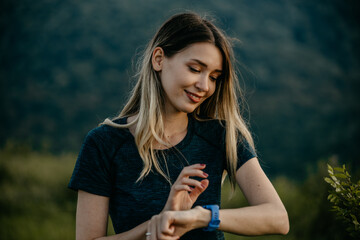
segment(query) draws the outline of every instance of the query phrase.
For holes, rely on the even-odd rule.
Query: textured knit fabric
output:
[[[148,220],[153,216],[161,212],[167,200],[171,187],[164,177],[153,171],[140,182],[136,182],[143,167],[143,163],[139,155],[133,136],[128,129],[119,129],[104,125],[91,130],[88,134],[84,142],[79,155],[68,187],[75,190],[82,190],[93,194],[110,197],[109,211],[116,234],[127,231]],[[221,192],[221,180],[223,171],[226,167],[224,137],[225,139],[225,130],[218,120],[197,121],[189,115],[188,131],[184,139],[174,147],[164,150],[156,150],[161,164],[165,173],[169,175],[172,183],[174,183],[182,169],[186,166],[198,163],[206,164],[204,171],[209,174],[209,186],[199,197],[193,206],[201,205],[216,204],[220,206]],[[217,240],[224,239],[222,231],[205,232],[201,228],[186,233],[181,239],[198,239]],[[253,150],[247,144],[238,143],[238,159],[237,168],[241,167],[246,161],[256,156]],[[122,124],[126,123],[126,117],[115,121]]]

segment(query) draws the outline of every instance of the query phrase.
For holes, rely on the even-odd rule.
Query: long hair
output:
[[[169,182],[169,176],[166,175],[160,165],[155,152],[154,145],[156,141],[167,146],[170,145],[163,141],[164,133],[163,112],[164,114],[164,94],[159,75],[153,68],[152,63],[152,53],[157,46],[163,49],[165,56],[170,58],[192,44],[202,42],[207,42],[213,44],[220,50],[223,60],[223,72],[220,81],[216,81],[216,88],[214,94],[197,107],[192,114],[200,121],[202,117],[213,119],[224,120],[226,132],[225,138],[226,148],[227,170],[232,187],[234,188],[236,183],[235,179],[237,159],[237,145],[240,139],[245,139],[250,145],[255,150],[253,140],[245,122],[241,116],[238,102],[238,98],[241,94],[238,80],[233,66],[234,58],[232,47],[225,34],[210,21],[205,19],[194,13],[182,13],[173,16],[163,24],[149,43],[140,60],[138,66],[137,82],[132,91],[131,96],[123,109],[117,117],[113,120],[128,116],[136,116],[135,120],[126,124],[117,124],[107,118],[102,124],[120,128],[126,128],[136,125],[134,136],[137,147],[144,164],[143,169],[139,176],[138,181],[146,177],[153,168]]]

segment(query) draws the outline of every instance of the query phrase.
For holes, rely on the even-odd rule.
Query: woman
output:
[[[140,65],[137,83],[128,102],[118,117],[112,120],[106,119],[101,126],[89,132],[78,158],[69,187],[78,191],[78,200],[76,222],[76,239],[180,239],[224,239],[222,231],[243,235],[286,234],[289,228],[287,213],[275,190],[262,170],[257,160],[251,135],[239,113],[239,108],[237,103],[238,83],[232,64],[233,55],[231,46],[222,32],[210,22],[192,13],[182,13],[174,16],[164,23],[147,47]],[[228,174],[232,186],[239,185],[250,205],[244,208],[219,210],[222,176],[225,170]],[[106,237],[108,213],[111,216],[116,235]]]

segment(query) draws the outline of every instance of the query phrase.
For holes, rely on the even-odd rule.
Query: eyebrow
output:
[[[201,61],[197,59],[191,59],[191,60],[196,62],[202,66],[206,68],[208,67],[208,65]],[[216,69],[215,72],[223,73],[222,72],[222,70],[220,70]]]

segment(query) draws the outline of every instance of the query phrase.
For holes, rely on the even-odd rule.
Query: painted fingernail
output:
[[[202,164],[204,163],[200,164],[200,166],[206,166],[206,164]]]
[[[205,188],[205,185],[201,183],[202,188]]]
[[[203,175],[206,177],[210,176],[208,174],[204,172]]]

